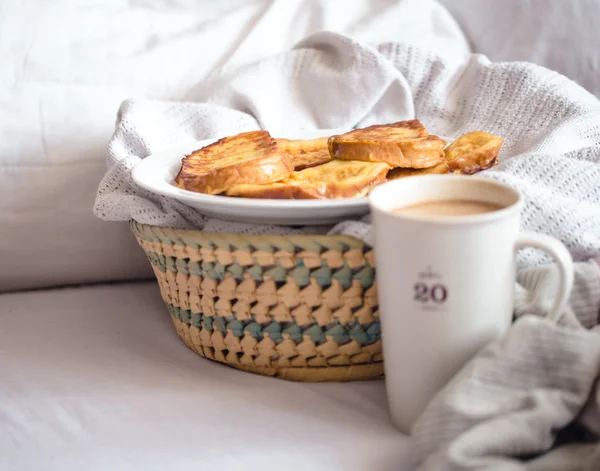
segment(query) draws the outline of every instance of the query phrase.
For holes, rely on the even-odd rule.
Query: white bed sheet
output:
[[[295,383],[244,373],[201,358],[186,348],[175,333],[155,282],[0,295],[0,470],[118,471],[129,470],[281,470],[319,469],[352,471],[406,469],[407,439],[389,424],[383,381],[329,384]]]

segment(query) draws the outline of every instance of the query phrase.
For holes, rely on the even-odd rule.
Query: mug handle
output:
[[[517,238],[515,245],[515,250],[528,247],[534,247],[548,252],[554,259],[558,266],[560,278],[558,292],[553,305],[547,316],[550,320],[557,322],[569,299],[574,279],[574,271],[572,259],[570,254],[566,248],[560,241],[553,237],[538,233],[532,232],[521,232]]]

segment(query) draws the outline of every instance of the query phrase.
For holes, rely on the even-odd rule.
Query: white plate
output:
[[[369,209],[366,197],[356,198],[313,200],[280,200],[237,198],[202,194],[181,189],[174,185],[173,181],[180,168],[182,158],[193,151],[216,141],[217,139],[181,143],[179,146],[149,156],[133,167],[131,175],[134,181],[143,188],[154,193],[173,198],[196,209],[204,215],[241,222],[286,225],[312,225],[331,224],[354,217],[359,217],[368,213]],[[299,139],[311,139],[343,132],[343,130],[322,130],[318,132],[300,132],[285,137]]]

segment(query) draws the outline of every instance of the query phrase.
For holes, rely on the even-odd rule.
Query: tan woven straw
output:
[[[202,356],[245,371],[299,381],[344,381],[382,378],[383,370],[373,251],[358,240],[344,236],[273,236],[218,234],[161,228],[132,222],[131,227],[139,243],[146,253],[159,283],[161,294],[171,314],[177,333],[189,348]]]

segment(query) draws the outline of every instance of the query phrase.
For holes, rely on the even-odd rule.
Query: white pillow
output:
[[[0,18],[0,256],[0,291],[89,282],[151,277],[150,267],[125,224],[108,224],[97,220],[91,215],[95,192],[104,170],[105,149],[112,132],[117,110],[123,99],[141,97],[180,100],[203,78],[224,66],[233,68],[285,50],[308,34],[325,29],[343,32],[374,42],[406,39],[427,47],[452,49],[463,55],[469,48],[456,23],[442,7],[431,0],[277,0],[201,0],[161,0],[133,3],[127,0],[73,2],[69,0],[45,1],[3,0]]]
[[[600,98],[600,29],[597,24],[600,17],[600,0],[441,0],[454,16],[465,32],[475,52],[483,53],[494,61],[526,61],[538,64],[561,73],[575,81]]]

